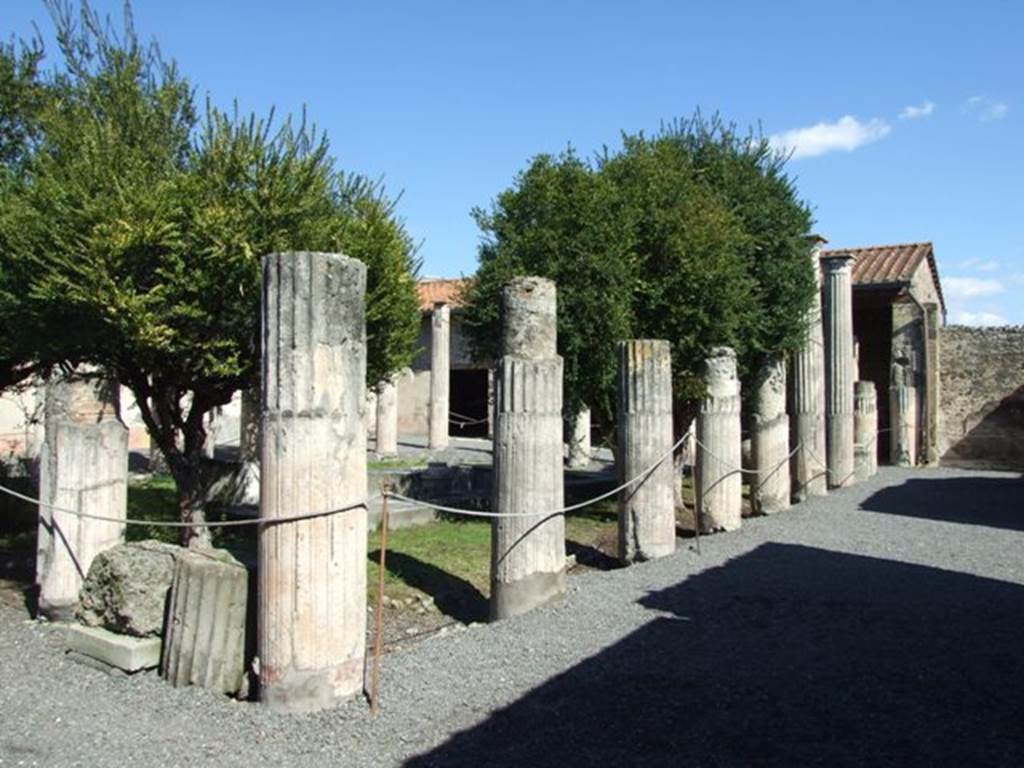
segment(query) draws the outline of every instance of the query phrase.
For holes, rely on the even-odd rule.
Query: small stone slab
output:
[[[157,667],[160,663],[162,641],[160,637],[141,638],[117,634],[101,628],[78,625],[71,625],[67,628],[66,641],[68,649],[103,662],[111,666],[130,672]]]

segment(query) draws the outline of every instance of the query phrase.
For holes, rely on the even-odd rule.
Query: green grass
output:
[[[428,461],[428,456],[418,456],[420,457],[371,460],[369,460],[367,466],[370,471],[401,471],[426,468]]]

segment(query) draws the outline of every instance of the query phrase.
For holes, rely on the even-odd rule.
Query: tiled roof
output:
[[[455,307],[462,306],[461,291],[468,281],[466,277],[456,279],[425,279],[418,282],[418,288],[420,311],[430,311],[436,303],[445,303]]]
[[[909,284],[922,260],[927,260],[940,300],[944,304],[932,243],[927,242],[919,243],[901,244],[842,249],[833,249],[822,251],[822,257],[847,253],[856,257],[853,269],[853,282],[855,286]]]

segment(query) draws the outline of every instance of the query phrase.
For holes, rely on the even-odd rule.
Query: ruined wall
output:
[[[1024,327],[983,328],[948,326],[940,331],[941,359],[941,398],[939,418],[939,452],[943,463],[1024,469]]]

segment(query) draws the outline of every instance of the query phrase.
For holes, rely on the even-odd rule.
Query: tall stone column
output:
[[[873,381],[856,381],[855,386],[855,462],[856,476],[859,481],[877,474],[877,443],[878,421],[876,388]]]
[[[376,453],[381,458],[398,456],[398,425],[397,384],[393,378],[379,382],[376,405],[377,410],[375,443]]]
[[[434,305],[431,323],[431,363],[429,417],[429,447],[436,450],[445,448],[449,446],[450,328],[450,309],[447,304],[438,303]]]
[[[915,466],[917,462],[918,406],[917,390],[914,384],[914,374],[909,360],[899,359],[893,362],[890,389],[890,461],[894,466],[910,467]]]
[[[811,496],[822,496],[827,493],[825,407],[824,352],[820,296],[821,273],[819,261],[823,239],[818,238],[811,252],[812,267],[818,287],[805,317],[806,337],[803,345],[792,358],[789,384],[792,442],[796,451],[791,460],[792,497],[794,501],[802,501]]]
[[[589,466],[591,459],[591,415],[589,407],[584,409],[574,417],[568,441],[568,450],[567,465],[572,468],[581,468]]]
[[[921,450],[923,461],[930,465],[937,465],[940,459],[938,446],[939,420],[940,380],[941,353],[940,344],[941,312],[939,304],[927,302],[924,306],[924,329],[923,336],[925,356],[924,371],[925,402],[922,409],[924,421],[924,443]]]
[[[727,531],[740,528],[742,519],[741,432],[740,414],[741,410],[740,385],[737,375],[735,351],[727,347],[712,348],[705,364],[707,395],[702,402],[697,419],[697,455],[695,481],[699,525],[702,532]]]
[[[853,367],[852,269],[855,259],[851,254],[839,254],[821,259],[823,271],[823,325],[825,345],[826,422],[828,479],[829,487],[845,487],[855,482],[854,463],[854,428],[853,409],[855,373]]]
[[[786,412],[786,366],[783,358],[779,356],[768,359],[757,374],[754,411],[752,422],[752,454],[755,472],[751,480],[751,500],[754,511],[760,514],[769,514],[789,509],[790,503],[791,485],[789,459],[789,418]]]
[[[629,486],[620,493],[618,536],[618,557],[625,563],[649,560],[668,555],[675,551],[676,528],[673,485],[674,472],[671,457],[665,457],[672,446],[672,403],[671,348],[667,340],[630,340],[619,344],[618,461],[620,483],[641,476],[640,481]],[[647,475],[640,476],[660,459],[660,465]]]
[[[39,586],[39,613],[53,620],[67,620],[73,616],[82,582],[95,556],[124,541],[125,524],[83,518],[53,509],[50,505],[84,513],[125,520],[127,515],[128,430],[118,416],[118,386],[94,373],[81,372],[51,381],[46,387],[45,436],[40,459],[40,502],[37,544],[36,579]]]
[[[367,548],[365,394],[365,267],[359,261],[335,254],[299,252],[267,255],[263,260],[263,373],[261,522],[259,544],[258,648],[262,703],[281,711],[307,711],[325,708],[362,690],[366,623],[366,552]],[[323,516],[298,521],[274,523],[276,518],[323,512]]]
[[[550,514],[564,505],[562,442],[562,405],[563,363],[556,351],[556,288],[552,281],[535,277],[515,278],[503,288],[501,354],[496,373],[497,383],[496,418],[494,444],[494,511],[525,516],[492,519],[491,619],[499,619],[522,613],[565,594],[564,516]]]

